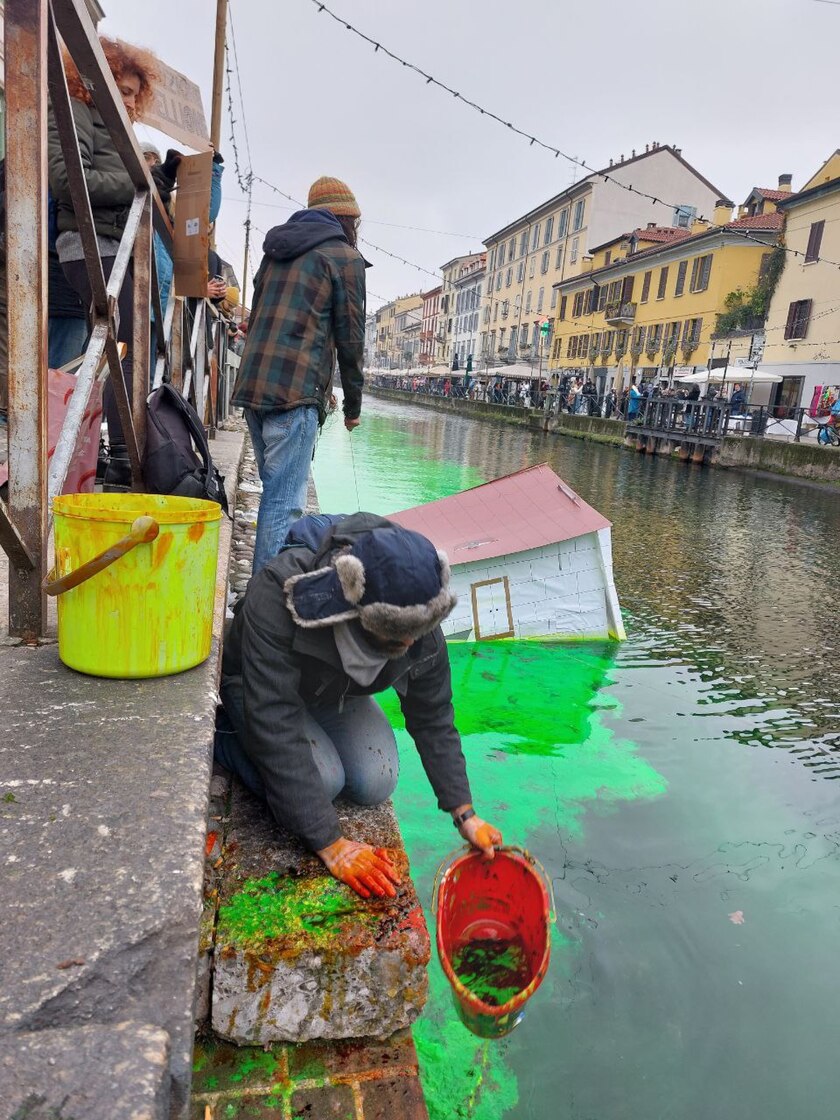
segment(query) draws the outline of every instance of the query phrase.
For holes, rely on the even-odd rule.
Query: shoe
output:
[[[122,444],[112,443],[110,447],[110,455],[103,479],[103,493],[126,493],[131,491],[132,485],[131,465],[128,456],[126,445]]]

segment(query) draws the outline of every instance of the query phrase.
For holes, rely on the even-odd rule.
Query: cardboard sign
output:
[[[212,173],[212,151],[183,157],[179,165],[175,198],[173,249],[174,281],[176,295],[204,298],[207,292],[208,273],[210,188]]]
[[[138,119],[199,151],[204,151],[211,145],[199,87],[183,74],[157,60],[156,65],[160,75],[151,106]]]

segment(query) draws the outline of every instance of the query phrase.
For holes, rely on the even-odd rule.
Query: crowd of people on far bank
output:
[[[473,400],[578,415],[620,420],[634,420],[645,401],[655,400],[682,404],[681,415],[691,417],[691,404],[699,402],[720,407],[726,404],[734,415],[747,407],[747,393],[743,385],[719,385],[710,383],[702,389],[699,384],[674,384],[664,379],[641,380],[636,378],[619,390],[613,385],[607,392],[600,392],[592,378],[571,373],[531,379],[505,377],[503,372],[482,378],[471,374],[453,377],[412,375],[384,377],[371,370],[367,375],[376,384],[432,395]]]

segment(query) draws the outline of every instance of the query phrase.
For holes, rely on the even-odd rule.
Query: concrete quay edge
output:
[[[36,1048],[26,1040],[65,1039],[53,1054],[52,1077],[57,1077],[81,1032],[103,1027],[110,1036],[125,1022],[136,1024],[136,1046],[150,1030],[169,1056],[162,1082],[149,1090],[146,1115],[180,1120],[188,1114],[208,798],[231,540],[231,521],[222,519],[211,656],[202,665],[176,676],[151,680],[109,680],[83,676],[61,665],[54,641],[27,648],[3,636],[0,647],[0,897],[6,948],[0,966],[0,1056]],[[244,439],[241,432],[220,431],[210,447],[223,475],[232,509]],[[111,1076],[105,1116],[134,1115],[136,1080]],[[105,1052],[93,1051],[87,1069],[91,1084],[102,1071]],[[0,601],[6,598],[6,569],[0,561]],[[86,1115],[98,1116],[100,1104],[88,1103]]]

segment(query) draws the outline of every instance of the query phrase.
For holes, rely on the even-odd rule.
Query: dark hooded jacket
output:
[[[248,335],[231,403],[260,410],[285,409],[311,404],[318,408],[321,424],[325,418],[336,358],[344,392],[344,415],[353,420],[361,414],[365,312],[365,263],[360,253],[349,245],[337,218],[325,209],[297,211],[285,224],[271,229],[264,242],[264,257],[256,275]]]
[[[449,811],[471,801],[465,763],[454,720],[448,651],[440,626],[418,639],[402,658],[390,660],[367,688],[356,683],[344,670],[331,626],[298,626],[289,609],[287,582],[296,575],[324,570],[338,553],[371,529],[391,523],[365,512],[338,521],[315,539],[287,546],[252,579],[246,596],[237,606],[224,647],[221,698],[242,747],[262,777],[269,806],[278,824],[298,835],[311,850],[321,850],[341,836],[336,810],[325,793],[304,728],[305,708],[341,704],[345,697],[377,694],[393,687],[398,694],[407,729],[413,738],[441,809]],[[322,603],[312,607],[321,621],[345,614],[348,603],[337,597],[329,612]],[[303,597],[295,597],[297,612],[309,609]]]

